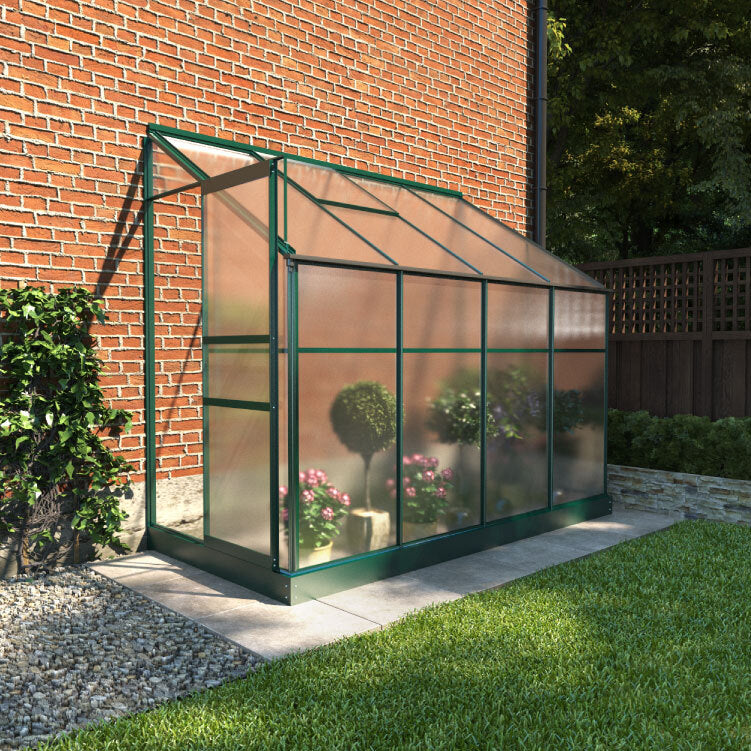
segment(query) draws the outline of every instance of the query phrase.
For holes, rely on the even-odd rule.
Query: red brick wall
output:
[[[527,231],[531,215],[529,196],[531,165],[529,126],[532,61],[530,3],[515,0],[454,2],[326,0],[321,2],[150,0],[49,0],[45,3],[8,0],[0,11],[0,114],[3,130],[0,164],[0,283],[7,287],[21,280],[53,286],[83,285],[103,295],[111,320],[99,333],[108,369],[104,385],[116,405],[136,412],[134,432],[121,440],[121,449],[138,467],[137,480],[143,473],[143,302],[140,150],[147,123],[154,122],[223,137],[244,139],[306,155],[464,190],[469,198],[516,228]]]

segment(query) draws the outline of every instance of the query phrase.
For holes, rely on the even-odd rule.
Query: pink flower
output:
[[[338,499],[340,495],[340,493],[335,487],[331,486],[330,485],[327,489],[327,495],[332,498],[334,499]]]
[[[429,462],[429,466],[433,468],[437,468],[439,464],[439,461],[437,457],[432,457],[427,461]]]
[[[316,470],[315,475],[317,478],[321,483],[324,483],[328,480],[327,476],[325,472],[321,470]]]
[[[393,499],[395,499],[397,495],[397,493],[395,489],[393,489],[389,491],[389,496]]]
[[[280,498],[284,498],[288,495],[288,490],[286,486],[280,486],[279,489],[279,494]]]
[[[404,477],[403,480],[403,484],[405,487],[411,484],[411,478],[408,477]]]
[[[424,460],[424,456],[420,454],[414,454],[412,457],[412,462],[416,464],[422,464],[423,460]]]
[[[393,478],[389,478],[386,482],[386,487],[389,489],[393,489],[395,486],[395,481]]]
[[[435,474],[432,470],[427,470],[423,473],[423,477],[426,481],[431,482],[435,479]]]
[[[282,511],[282,518],[284,522],[287,522],[289,517],[289,512],[287,508],[283,508]]]
[[[447,495],[446,490],[444,486],[439,486],[435,494],[437,498],[441,498],[442,499],[447,497]]]
[[[340,501],[343,505],[348,506],[350,506],[351,502],[350,496],[348,494],[344,493],[345,494],[341,494]]]
[[[329,507],[326,507],[321,510],[321,515],[324,520],[331,521],[334,517],[334,513],[333,509]]]
[[[416,489],[413,487],[408,487],[405,492],[407,496],[411,497],[415,497],[417,493]]]
[[[454,477],[454,473],[452,469],[450,468],[446,468],[441,472],[441,476],[444,480],[448,482],[452,481]]]
[[[403,464],[406,466],[408,466],[412,464],[412,460],[407,457],[404,457],[403,460]]]
[[[312,490],[306,489],[301,493],[302,500],[306,503],[312,503],[315,497]]]
[[[303,483],[306,481],[306,474],[303,472],[299,472],[299,481]]]

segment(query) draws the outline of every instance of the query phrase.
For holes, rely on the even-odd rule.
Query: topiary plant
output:
[[[118,535],[125,515],[118,504],[126,484],[120,475],[132,468],[122,458],[114,455],[102,441],[101,434],[130,428],[130,414],[107,407],[98,380],[104,367],[95,350],[89,330],[92,321],[103,322],[104,312],[91,293],[83,289],[62,289],[57,295],[35,287],[0,290],[0,323],[4,332],[0,351],[0,535],[19,539],[18,556],[19,570],[31,570],[61,557],[65,529],[72,527],[73,559],[77,559],[80,537],[99,545],[119,545]]]
[[[366,509],[371,510],[370,483],[369,473],[373,456],[391,446],[396,440],[396,398],[382,383],[374,381],[359,381],[343,388],[336,396],[331,406],[330,415],[332,426],[339,439],[349,450],[362,456],[364,463],[364,480]]]

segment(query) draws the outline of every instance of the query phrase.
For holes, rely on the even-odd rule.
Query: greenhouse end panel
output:
[[[605,288],[461,198],[456,192],[159,126],[150,126],[146,143],[145,212],[148,546],[291,604],[611,512],[606,485],[606,379],[608,298]]]

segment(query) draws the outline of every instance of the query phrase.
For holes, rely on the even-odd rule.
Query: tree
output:
[[[725,0],[554,0],[549,22],[548,247],[571,262],[695,251],[751,244],[751,25],[747,3]]]
[[[361,455],[364,462],[364,479],[366,507],[370,512],[371,504],[369,474],[371,462],[374,455],[392,445],[396,438],[396,398],[383,384],[373,381],[360,381],[344,387],[336,396],[331,406],[330,417],[333,428],[341,442],[350,450]]]

